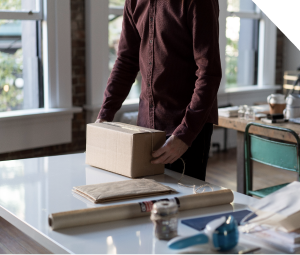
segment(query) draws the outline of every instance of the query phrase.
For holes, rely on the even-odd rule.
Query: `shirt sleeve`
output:
[[[188,13],[188,26],[191,32],[193,40],[193,51],[196,64],[198,68],[196,73],[197,77],[195,84],[194,92],[190,103],[186,109],[185,115],[181,123],[172,134],[179,138],[189,146],[190,146],[202,129],[208,118],[217,97],[217,94],[222,76],[221,64],[219,46],[219,7],[218,0],[191,0],[189,4]]]
[[[122,104],[128,95],[130,91],[131,87],[135,80],[139,70],[139,51],[141,38],[132,19],[132,14],[130,10],[130,0],[126,0],[124,8],[122,30],[119,43],[118,54],[117,59],[115,63],[112,71],[108,81],[106,89],[104,93],[104,99],[100,111],[98,115],[98,119],[104,119],[108,121],[112,121],[116,112],[121,108]]]

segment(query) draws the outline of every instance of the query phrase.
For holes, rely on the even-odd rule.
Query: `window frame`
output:
[[[43,80],[41,80],[41,77],[43,77],[43,70],[41,70],[42,66],[41,61],[41,54],[40,56],[41,51],[40,46],[41,40],[40,33],[41,35],[40,27],[41,26],[37,24],[42,22],[43,18],[42,0],[36,0],[37,6],[37,10],[34,11],[30,10],[6,10],[0,9],[0,14],[1,20],[10,20],[31,21],[35,21],[37,25],[36,26],[37,32],[36,30],[37,42],[38,42],[37,47],[37,54],[38,60],[37,69],[38,67],[37,73],[38,85],[37,85],[39,89],[38,98],[38,102],[35,104],[39,106],[37,107],[43,107],[44,103],[44,98],[39,94],[44,91],[43,86]],[[33,98],[29,98],[25,101],[29,101]],[[30,89],[30,84],[29,87]]]
[[[226,4],[226,17],[224,21],[225,25],[227,17],[236,17],[249,19],[260,20],[259,29],[259,40],[258,63],[258,73],[257,84],[248,84],[249,86],[256,85],[261,88],[267,86],[275,86],[276,57],[276,42],[277,28],[267,16],[257,7],[255,12],[237,11],[227,11],[228,4]],[[224,45],[220,44],[220,48],[226,47],[226,40]],[[224,61],[225,65],[222,67],[226,70],[226,62]],[[226,57],[226,54],[220,57]],[[236,87],[245,87],[239,85]]]
[[[73,114],[82,111],[82,107],[72,107],[72,77],[71,54],[71,15],[70,0],[39,0],[39,10],[35,11],[14,11],[0,10],[1,19],[36,20],[40,20],[42,24],[43,72],[44,108],[20,110],[0,113],[0,140],[7,141],[4,146],[0,146],[0,153],[10,152],[42,147],[59,144],[68,143],[72,142],[72,122]]]

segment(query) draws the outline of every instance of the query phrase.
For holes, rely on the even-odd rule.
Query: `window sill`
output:
[[[231,104],[232,105],[252,105],[255,103],[267,102],[267,98],[270,94],[275,93],[275,91],[281,88],[281,86],[279,85],[273,85],[271,86],[247,86],[231,88],[227,88],[224,92],[219,92],[218,95],[218,104],[219,106]]]
[[[225,92],[218,93],[220,94],[218,95],[226,94],[243,93],[243,94],[248,92],[248,93],[260,91],[272,91],[277,90],[281,88],[281,85],[271,85],[261,86],[254,85],[250,86],[242,86],[230,88],[225,89]]]
[[[249,93],[259,93],[263,92],[272,93],[277,90],[282,88],[282,86],[280,85],[271,85],[261,86],[253,85],[251,86],[242,86],[230,88],[225,89],[225,92],[220,92],[218,93],[218,97],[226,96],[233,95],[231,96],[240,95],[246,95]],[[139,102],[139,101],[138,97],[137,99],[129,99],[125,100],[123,104],[121,109],[131,107],[138,106]],[[100,108],[101,107],[97,108],[100,109]]]
[[[12,111],[4,112],[0,112],[0,122],[10,120],[25,119],[29,119],[41,117],[47,117],[63,115],[73,113],[78,113],[82,111],[82,108],[78,107],[75,107],[71,108],[60,108],[44,109],[46,108],[31,109]]]
[[[280,85],[264,86],[261,87],[252,85],[254,86],[247,86],[231,88],[226,89],[225,92],[218,92],[218,101],[219,105],[225,105],[229,103],[238,105],[242,104],[246,104],[251,105],[257,101],[266,101],[267,95],[273,93],[282,87]],[[121,108],[117,113],[115,117],[114,121],[119,121],[123,113],[128,112],[138,111],[139,99],[129,99],[125,100]],[[86,109],[88,113],[87,122],[94,122],[96,119],[98,114],[101,107],[100,105],[95,106],[87,105],[83,107]]]
[[[0,113],[0,138],[1,142],[0,149],[0,153],[4,153],[24,150],[60,144],[69,143],[72,141],[72,122],[73,114],[83,111],[78,107],[72,107],[74,108],[40,109],[23,110]]]

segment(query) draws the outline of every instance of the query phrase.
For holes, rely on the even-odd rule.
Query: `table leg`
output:
[[[245,194],[246,190],[246,184],[245,165],[245,153],[244,136],[244,132],[238,131],[237,132],[237,190],[240,194],[241,193]],[[252,163],[251,161],[250,168],[250,177],[252,180]],[[252,189],[252,187],[248,187],[251,189]]]
[[[228,133],[228,129],[226,128],[224,128],[224,149],[225,153],[227,150],[227,143]]]

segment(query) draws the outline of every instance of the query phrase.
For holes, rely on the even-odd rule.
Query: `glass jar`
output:
[[[255,120],[255,113],[252,107],[247,107],[246,111],[245,112],[245,119],[248,120]]]
[[[163,240],[169,240],[177,236],[178,216],[178,207],[176,203],[172,201],[157,201],[153,206],[153,208],[151,212],[151,219],[154,224],[154,229],[155,235],[158,239]]]
[[[244,105],[240,105],[242,106],[239,106],[238,114],[238,118],[243,119],[245,118],[245,109]]]

